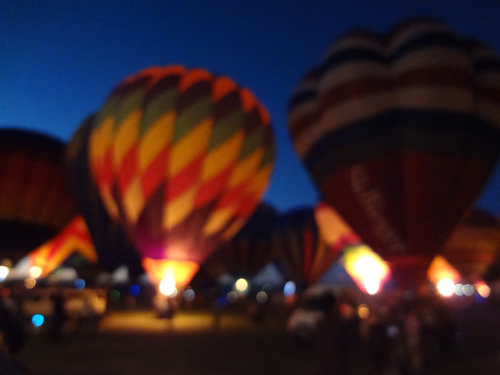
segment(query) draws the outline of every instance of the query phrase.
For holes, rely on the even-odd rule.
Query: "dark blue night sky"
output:
[[[35,129],[68,140],[86,116],[98,109],[114,86],[126,76],[152,65],[182,64],[188,67],[203,67],[216,74],[228,75],[240,84],[251,89],[270,112],[277,140],[278,155],[273,178],[265,199],[281,210],[317,203],[318,196],[296,156],[287,132],[286,108],[294,87],[305,72],[318,62],[331,42],[346,31],[358,28],[368,28],[383,32],[405,18],[424,15],[442,19],[459,33],[484,41],[500,52],[500,2],[492,0],[463,1],[435,0],[374,1],[346,0],[342,1],[310,0],[207,1],[199,0],[172,1],[162,0],[139,1],[131,0],[0,0],[0,126]],[[500,217],[500,168],[477,204]]]

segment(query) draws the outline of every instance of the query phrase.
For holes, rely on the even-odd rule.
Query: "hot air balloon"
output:
[[[434,20],[421,19],[409,21],[397,27],[385,37],[366,31],[353,32],[337,40],[330,48],[321,64],[309,72],[299,84],[291,100],[288,119],[290,132],[297,152],[325,201],[332,205],[365,242],[391,264],[393,277],[402,286],[413,286],[425,278],[426,269],[466,211],[480,194],[498,158],[500,150],[500,58],[485,45],[460,37],[446,26]]]
[[[273,260],[274,256],[272,245],[272,232],[274,224],[278,217],[278,212],[269,204],[262,202],[255,211],[243,227],[233,238],[222,245],[206,262],[206,266],[210,269],[219,269],[219,273],[227,273],[236,278],[250,278],[256,275],[267,264]]]
[[[36,248],[57,234],[77,213],[76,206],[71,194],[67,179],[64,161],[65,144],[61,141],[50,136],[27,130],[0,128],[0,259],[7,258],[15,263]]]
[[[336,252],[340,252],[347,246],[362,245],[362,240],[359,236],[342,218],[331,206],[324,202],[319,202],[314,209],[314,216],[322,237],[331,248]]]
[[[89,116],[81,125],[75,133],[67,147],[66,158],[70,183],[79,211],[85,220],[98,256],[98,263],[105,270],[112,272],[124,265],[128,267],[128,272],[131,280],[144,274],[140,256],[121,225],[110,217],[102,201],[90,171],[88,145],[92,124],[93,116]]]
[[[481,278],[500,253],[500,223],[495,217],[488,213],[478,209],[473,209],[462,221],[452,233],[440,253],[445,258],[459,271],[462,276],[474,282]]]
[[[85,257],[88,261],[93,263],[97,262],[97,255],[95,251],[89,231],[82,216],[78,215],[56,236],[36,249],[29,253],[28,257],[30,262],[30,274],[35,277],[46,277],[75,252],[79,253]]]
[[[143,259],[142,263],[153,282],[172,278],[179,287],[186,285],[198,269],[199,265],[222,243],[232,237],[245,223],[259,203],[268,183],[273,168],[275,148],[268,113],[249,90],[239,86],[227,77],[214,75],[203,69],[187,69],[181,66],[151,67],[124,80],[111,94],[96,115],[89,145],[91,169],[102,198],[110,214],[124,226]]]
[[[322,238],[315,220],[313,208],[298,208],[281,215],[275,227],[273,238],[273,246],[275,250],[277,259],[281,266],[284,274],[287,277],[297,285],[299,289],[304,289],[317,281],[334,262],[337,259],[338,253],[330,248]]]

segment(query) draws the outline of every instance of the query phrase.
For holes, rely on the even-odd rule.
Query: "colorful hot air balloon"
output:
[[[189,70],[180,66],[149,68],[123,81],[111,94],[101,109],[97,112],[90,141],[90,165],[102,198],[110,214],[122,223],[143,258],[143,265],[151,278],[158,281],[168,273],[181,286],[187,283],[204,260],[223,242],[229,239],[241,228],[257,206],[266,188],[273,168],[275,148],[268,113],[248,90],[239,86],[227,77],[213,75],[202,69]]]
[[[362,245],[362,239],[354,231],[331,206],[324,202],[319,202],[314,209],[314,216],[322,237],[331,248],[336,252],[340,252],[347,246]]]
[[[267,264],[273,260],[274,256],[272,245],[272,239],[273,227],[278,217],[278,212],[269,204],[262,202],[257,208],[248,221],[238,233],[230,240],[222,245],[206,262],[207,269],[220,269],[220,273],[227,273],[236,278],[249,278],[255,276]]]
[[[66,158],[70,183],[73,192],[80,212],[84,218],[92,238],[98,257],[98,262],[101,267],[109,272],[113,272],[121,266],[126,264],[131,280],[145,273],[141,264],[141,257],[131,242],[122,226],[110,217],[100,197],[99,192],[91,174],[89,163],[88,143],[92,125],[93,116],[89,116],[82,124],[73,136],[67,147]]]
[[[69,189],[64,162],[65,143],[50,136],[35,132],[25,130],[0,128],[0,259],[7,258],[15,263],[30,252],[57,234],[77,213],[75,204]]]
[[[28,254],[30,265],[30,273],[36,272],[36,277],[46,277],[72,254],[77,252],[83,255],[88,261],[93,263],[97,262],[97,255],[95,251],[89,231],[82,216],[78,215],[56,236],[33,251]]]
[[[497,161],[500,150],[500,58],[486,46],[460,37],[440,22],[422,19],[409,22],[395,28],[386,38],[370,32],[355,32],[342,37],[331,46],[324,60],[301,81],[291,100],[289,112],[289,128],[297,152],[326,202],[333,206],[370,247],[391,263],[392,275],[404,287],[424,279],[427,267],[465,212],[477,198]]]
[[[473,281],[480,279],[500,253],[500,222],[493,216],[481,210],[475,209],[466,216],[453,232],[440,253],[445,258],[459,271],[462,276]]]
[[[338,253],[330,248],[322,238],[315,220],[313,208],[303,208],[290,211],[282,215],[276,224],[273,236],[273,246],[275,250],[277,259],[283,269],[284,275],[296,283],[299,288],[305,288],[317,281],[334,262],[337,259]]]

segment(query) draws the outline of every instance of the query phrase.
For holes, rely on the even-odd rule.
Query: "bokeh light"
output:
[[[177,294],[176,284],[175,279],[171,276],[167,276],[162,279],[160,283],[159,288],[160,293],[166,296],[173,296]]]
[[[490,296],[491,290],[489,286],[485,284],[481,284],[483,285],[478,285],[476,288],[478,293],[481,297],[486,298]]]
[[[187,301],[193,301],[195,297],[195,292],[191,289],[186,289],[183,294],[183,298]]]
[[[437,288],[440,294],[446,297],[448,297],[452,295],[455,291],[455,286],[454,281],[448,278],[444,278],[444,279],[439,280],[437,284]]]
[[[268,296],[266,292],[263,291],[259,291],[261,292],[257,293],[256,298],[257,302],[261,303],[265,303],[268,299]]]
[[[137,297],[139,295],[140,291],[140,287],[138,285],[132,284],[128,289],[129,294],[133,297]]]
[[[227,302],[228,301],[230,303],[235,303],[238,299],[238,294],[236,292],[232,291],[226,295]]]
[[[36,283],[36,280],[33,278],[29,278],[27,279],[26,279],[24,284],[27,289],[31,289],[35,287]]]
[[[84,289],[86,284],[84,279],[76,279],[74,282],[74,288],[77,290],[82,290]]]
[[[362,319],[366,319],[369,317],[370,313],[370,311],[367,305],[362,304],[362,305],[359,306],[357,312],[358,312],[358,316]]]
[[[248,281],[243,278],[241,278],[236,281],[235,286],[236,290],[243,293],[244,292],[248,289]]]
[[[117,290],[113,290],[109,293],[109,297],[112,301],[116,302],[119,301],[121,297],[121,293]]]
[[[0,282],[3,282],[5,280],[9,273],[9,268],[5,266],[1,265],[3,266],[0,266]]]
[[[455,285],[455,289],[454,291],[457,296],[463,296],[463,284],[459,283]]]
[[[44,322],[45,319],[43,315],[39,314],[34,314],[36,315],[33,315],[31,320],[33,325],[36,327],[41,327]]]
[[[292,281],[288,281],[284,286],[283,291],[284,295],[288,297],[294,295],[296,291],[296,286],[294,282]]]
[[[31,278],[35,278],[35,279],[41,276],[42,272],[42,270],[41,268],[37,266],[34,266],[29,268],[28,273]]]
[[[473,295],[475,290],[474,286],[470,284],[466,284],[465,286],[464,284],[463,291],[464,295],[468,296],[472,296]]]

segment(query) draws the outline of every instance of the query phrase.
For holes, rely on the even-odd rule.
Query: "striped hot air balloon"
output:
[[[370,247],[391,263],[392,275],[404,287],[425,279],[426,269],[463,215],[481,192],[498,158],[500,151],[500,58],[485,45],[458,36],[446,26],[434,20],[420,19],[406,22],[384,37],[368,31],[354,32],[340,38],[331,46],[322,62],[303,78],[292,97],[289,110],[289,129],[297,152],[326,202],[333,206]]]
[[[300,289],[304,289],[317,281],[330,267],[335,261],[339,253],[328,246],[320,234],[319,228],[316,223],[313,208],[298,208],[283,214],[276,223],[273,235],[273,245],[276,256],[285,276],[297,284]]]
[[[90,140],[90,166],[102,198],[110,214],[122,223],[143,258],[143,265],[151,278],[157,282],[168,274],[181,286],[187,283],[204,260],[223,242],[231,238],[244,224],[257,206],[267,186],[273,168],[275,148],[268,113],[249,90],[241,87],[227,77],[215,76],[203,69],[189,70],[180,66],[149,68],[123,81],[111,94],[96,116]]]
[[[77,214],[76,205],[71,194],[64,164],[64,153],[66,145],[61,141],[48,135],[26,130],[2,128],[0,132],[0,259],[9,258],[12,262],[16,262],[33,250],[57,234]]]
[[[273,260],[275,255],[273,251],[272,240],[273,228],[279,216],[277,210],[267,203],[262,202],[255,211],[240,231],[230,240],[226,242],[207,260],[206,265],[210,270],[220,270],[219,273],[227,273],[236,278],[250,278],[256,275],[262,270],[264,266]]]
[[[79,253],[85,257],[89,262],[93,263],[97,262],[97,255],[95,251],[91,237],[85,222],[82,216],[78,215],[56,236],[33,251],[28,256],[30,263],[30,269],[31,273],[36,272],[36,277],[46,277],[69,257],[74,253]]]

